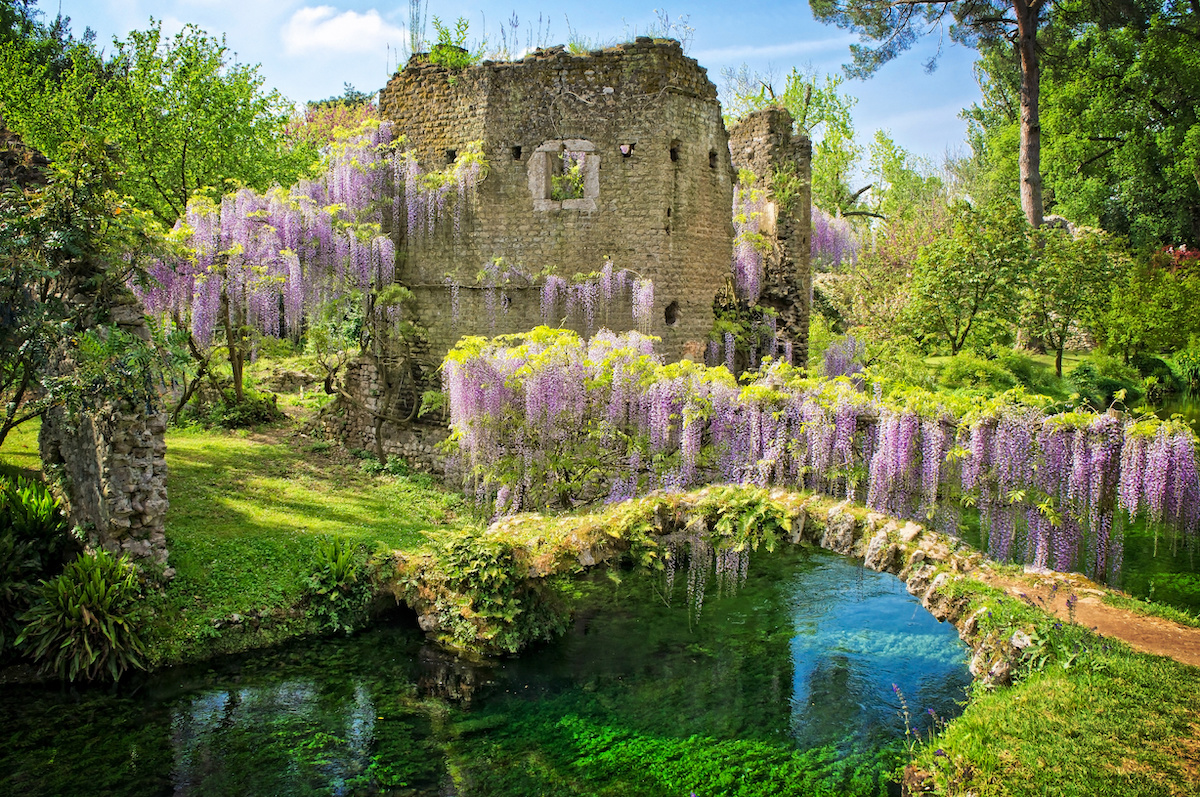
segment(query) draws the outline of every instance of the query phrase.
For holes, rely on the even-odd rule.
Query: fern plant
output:
[[[309,580],[310,604],[316,617],[320,619],[324,630],[349,634],[365,621],[368,606],[374,592],[364,548],[339,537],[325,537],[319,541]]]
[[[76,552],[77,541],[69,533],[69,522],[62,512],[56,498],[42,482],[21,477],[10,480],[0,480],[0,655],[11,647],[19,631],[18,616],[28,609],[37,595],[39,582],[60,572],[65,561]]]

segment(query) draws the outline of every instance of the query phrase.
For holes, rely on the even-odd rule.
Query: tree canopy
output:
[[[291,105],[276,91],[265,91],[259,69],[234,62],[225,43],[190,25],[171,38],[163,35],[159,21],[114,43],[111,57],[104,59],[89,35],[78,41],[71,37],[62,18],[47,28],[28,13],[10,28],[9,40],[0,42],[0,111],[23,139],[56,161],[74,142],[85,139],[108,144],[121,162],[116,188],[170,227],[182,213],[190,196],[200,190],[215,198],[225,191],[243,184],[263,191],[274,184],[291,184],[315,165],[316,151],[310,144],[287,139],[283,134],[292,113]]]

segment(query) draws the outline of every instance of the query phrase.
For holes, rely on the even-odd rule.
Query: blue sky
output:
[[[192,22],[215,36],[223,33],[241,63],[260,64],[265,83],[297,102],[340,95],[345,81],[364,91],[381,88],[407,48],[408,3],[361,0],[57,0],[40,0],[39,9],[51,16],[60,8],[78,35],[86,25],[94,29],[101,44],[147,26],[152,15],[171,33]],[[722,68],[747,64],[755,71],[773,74],[779,88],[791,67],[809,67],[835,74],[849,58],[849,46],[856,38],[844,30],[815,22],[806,3],[783,3],[746,0],[737,4],[698,2],[677,6],[619,0],[606,3],[549,2],[532,0],[430,0],[427,13],[449,23],[461,16],[470,21],[472,41],[486,33],[491,47],[500,43],[500,27],[517,14],[517,37],[523,46],[542,18],[542,33],[549,24],[549,44],[565,43],[571,32],[601,42],[624,40],[656,24],[656,8],[666,11],[674,21],[686,14],[694,33],[688,54],[700,62],[720,89]],[[858,99],[853,114],[860,141],[867,142],[876,129],[887,129],[900,145],[939,164],[946,153],[967,154],[960,110],[978,100],[980,94],[971,69],[975,53],[943,38],[939,69],[928,75],[922,66],[938,46],[937,32],[867,81],[846,81],[844,91]],[[431,24],[425,34],[434,37]]]

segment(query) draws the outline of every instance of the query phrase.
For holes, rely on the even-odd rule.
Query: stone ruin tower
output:
[[[43,416],[38,442],[44,467],[61,475],[58,482],[69,520],[83,529],[87,545],[119,554],[127,553],[133,561],[166,564],[168,554],[163,526],[167,509],[165,446],[166,415],[156,400],[150,406],[134,406],[93,396],[90,406],[73,415],[60,407],[51,407]],[[98,266],[83,259],[67,263],[56,290],[79,308],[76,315],[83,325],[106,323],[148,341],[149,337],[143,308],[130,291],[123,288],[97,296],[94,287]],[[22,190],[46,184],[47,159],[24,145],[0,121],[0,186]],[[50,367],[63,375],[75,366],[69,349],[55,354]]]
[[[734,175],[716,89],[694,60],[684,57],[678,42],[645,39],[577,57],[560,47],[538,51],[510,64],[486,62],[454,73],[416,56],[390,81],[381,96],[381,115],[392,122],[425,168],[440,168],[472,141],[481,140],[491,169],[457,235],[448,226],[430,238],[408,241],[398,234],[398,278],[416,291],[420,317],[429,331],[431,353],[440,358],[463,334],[496,334],[525,331],[542,322],[539,286],[512,284],[505,292],[510,302],[493,327],[480,290],[460,289],[459,324],[452,323],[446,274],[469,286],[481,268],[498,257],[526,275],[549,271],[569,280],[574,274],[600,271],[606,259],[655,283],[655,298],[650,333],[662,338],[661,350],[669,358],[701,354],[712,323],[712,297],[729,272],[730,213]],[[562,171],[562,152],[584,152],[582,197],[554,200],[551,179]],[[634,326],[627,305],[622,314],[609,313],[606,326],[620,331]]]
[[[403,228],[392,230],[397,252],[396,279],[410,289],[428,341],[419,363],[422,382],[437,388],[436,367],[461,336],[518,333],[542,324],[541,283],[547,273],[566,279],[599,271],[606,261],[654,283],[654,302],[648,332],[662,339],[657,348],[665,358],[703,360],[712,326],[714,298],[729,285],[733,230],[731,210],[738,165],[768,172],[781,158],[799,158],[807,181],[808,139],[790,140],[791,120],[749,124],[732,153],[715,87],[695,60],[685,57],[678,42],[640,37],[636,41],[576,56],[561,46],[536,51],[515,62],[484,62],[461,70],[449,70],[418,54],[390,80],[380,97],[381,112],[427,172],[451,164],[470,142],[481,141],[490,168],[471,206],[454,227],[446,223],[429,236],[408,236]],[[384,433],[378,417],[405,418],[412,408],[380,388],[380,370],[367,358],[346,369],[346,391],[363,399],[359,407],[345,403],[330,428],[353,444],[428,461],[432,429],[421,431],[394,424]],[[792,318],[798,354],[806,350],[808,293],[807,194],[803,214],[784,217],[766,234],[791,237],[792,248],[776,248],[766,284],[779,286],[780,302],[801,301],[805,307]],[[554,181],[564,170],[564,153],[584,153],[581,189],[573,197],[555,198]],[[519,274],[544,276],[506,281],[500,300],[475,277],[497,258]],[[637,328],[628,302],[614,303],[596,313],[596,325],[619,331]],[[550,321],[586,334],[582,312],[560,317]],[[771,278],[789,266],[802,271],[801,277]],[[449,282],[458,283],[455,315]]]

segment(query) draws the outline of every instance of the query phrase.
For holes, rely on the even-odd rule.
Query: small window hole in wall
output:
[[[457,151],[454,149],[445,149],[444,154],[445,163],[448,165],[455,163],[457,156]]]
[[[716,169],[718,162],[717,157],[717,153],[715,150],[709,152],[709,169]]]
[[[679,302],[674,300],[665,308],[664,318],[665,324],[669,327],[673,327],[677,324],[679,317]]]
[[[519,145],[511,147],[512,160],[517,161],[522,160],[522,147]]]
[[[681,143],[677,140],[672,140],[669,151],[670,155],[670,160],[673,162],[678,162],[680,155],[680,147]]]
[[[628,144],[623,144],[619,146],[619,149],[623,158],[630,158],[634,151],[635,145],[633,142]]]

